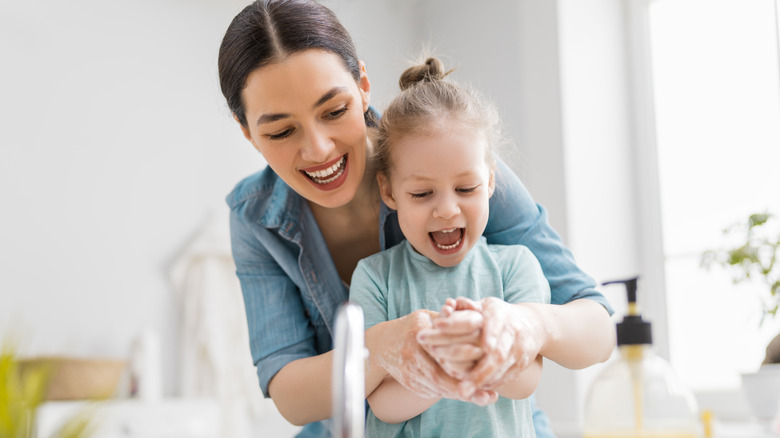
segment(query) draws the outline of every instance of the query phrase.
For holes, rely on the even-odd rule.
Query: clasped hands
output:
[[[521,372],[536,359],[541,348],[540,323],[536,314],[528,308],[508,303],[496,298],[486,298],[477,302],[463,297],[454,299],[448,297],[440,312],[418,311],[408,315],[412,326],[403,339],[396,357],[385,357],[385,367],[395,379],[420,396],[428,398],[441,397],[462,400],[483,406],[497,402],[499,388],[504,381]]]

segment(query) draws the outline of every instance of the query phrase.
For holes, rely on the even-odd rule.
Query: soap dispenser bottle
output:
[[[642,318],[636,303],[637,278],[604,283],[604,285],[618,283],[625,284],[628,296],[628,312],[617,326],[618,355],[609,362],[592,383],[585,401],[583,432],[584,438],[697,438],[700,433],[696,403],[692,393],[680,383],[668,362],[656,355],[652,348],[651,324]]]

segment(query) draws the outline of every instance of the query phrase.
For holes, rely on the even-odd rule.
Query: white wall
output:
[[[210,211],[225,216],[224,197],[237,180],[264,165],[230,118],[218,87],[216,60],[218,44],[230,20],[248,1],[167,0],[130,2],[79,0],[65,4],[51,0],[41,2],[7,1],[0,4],[0,55],[5,60],[0,88],[0,280],[0,335],[11,321],[28,338],[28,352],[123,356],[136,332],[150,325],[162,333],[166,364],[166,393],[175,394],[179,307],[167,277],[167,268]],[[502,152],[537,200],[548,208],[551,222],[575,253],[579,263],[599,281],[636,273],[636,259],[630,157],[625,150],[630,138],[620,2],[616,0],[569,1],[495,0],[483,2],[436,0],[326,0],[352,34],[372,81],[372,102],[380,111],[397,92],[397,78],[425,42],[457,69],[453,78],[473,85],[497,103],[512,147]],[[585,377],[548,365],[538,400],[557,422],[576,423]]]
[[[174,393],[179,321],[178,303],[166,276],[168,267],[210,211],[222,217],[227,211],[223,198],[238,178],[264,165],[260,156],[248,145],[230,117],[218,88],[215,58],[224,29],[244,2],[167,0],[134,2],[79,0],[70,2],[48,1],[37,2],[7,1],[0,3],[0,52],[3,62],[0,84],[0,203],[0,331],[11,327],[23,337],[24,352],[35,354],[68,354],[124,357],[130,341],[143,327],[152,327],[161,333],[165,362],[165,391]]]

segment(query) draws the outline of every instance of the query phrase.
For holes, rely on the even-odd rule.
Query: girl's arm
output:
[[[513,368],[504,376],[501,383],[496,389],[497,393],[505,398],[516,399],[524,399],[530,397],[535,391],[541,377],[543,356],[539,356],[526,368],[515,373]]]
[[[418,396],[407,389],[393,378],[388,375],[382,382],[368,397],[368,402],[375,416],[386,423],[399,423],[415,417],[423,412],[438,401],[441,397],[429,398],[425,398]]]

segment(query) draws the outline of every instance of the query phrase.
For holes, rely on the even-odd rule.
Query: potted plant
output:
[[[760,299],[762,311],[760,325],[776,318],[780,304],[780,219],[769,213],[756,213],[749,216],[747,221],[733,225],[724,230],[725,238],[732,245],[724,249],[706,251],[702,256],[702,267],[720,266],[731,272],[735,283],[748,282],[762,284]],[[780,400],[780,333],[768,344],[763,362],[757,373],[746,373],[742,375],[743,390],[754,413],[761,420],[771,420],[777,417]]]
[[[22,364],[10,342],[0,344],[0,438],[28,438],[33,436],[36,410],[46,399],[48,386],[51,380],[52,374],[56,370],[49,364],[37,364],[30,366],[23,370]],[[92,409],[85,409],[68,420],[56,433],[56,438],[87,438],[93,434]]]

